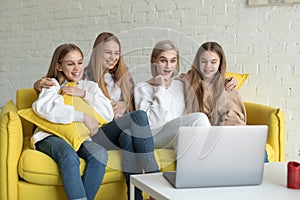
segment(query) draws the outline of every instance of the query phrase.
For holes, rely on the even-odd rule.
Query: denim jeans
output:
[[[265,158],[264,162],[267,163],[269,162],[267,151],[265,151]]]
[[[77,200],[82,199],[93,200],[102,182],[108,157],[105,149],[99,145],[91,141],[85,141],[81,146],[77,152],[70,146],[67,142],[60,138],[55,136],[50,136],[35,144],[37,150],[42,152],[48,155],[56,161],[59,166],[60,171],[62,178],[63,185],[68,199],[73,200]],[[80,176],[80,171],[79,166],[80,164],[79,157],[83,158],[86,162],[86,168],[83,177]]]
[[[159,169],[154,156],[154,144],[152,134],[149,125],[148,118],[146,112],[141,110],[135,111],[117,118],[100,128],[97,134],[92,137],[92,140],[97,143],[109,150],[113,149],[122,150],[122,157],[123,155],[122,163],[123,171],[124,171],[129,195],[129,188],[130,174],[157,172]],[[141,199],[141,191],[137,190],[138,194],[136,192],[136,199]]]

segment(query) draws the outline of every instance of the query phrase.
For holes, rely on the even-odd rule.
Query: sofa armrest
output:
[[[17,171],[18,165],[18,161],[22,150],[23,144],[23,137],[22,126],[20,118],[17,113],[17,108],[10,99],[1,110],[0,121],[0,186],[1,184],[0,191],[0,199],[18,199],[18,175]]]
[[[29,108],[31,108],[32,105],[38,96],[34,89],[32,88],[24,88],[16,91],[16,105],[18,110]],[[35,128],[34,124],[22,118],[21,119],[23,130],[24,137],[27,136],[31,137],[33,133]]]
[[[269,159],[270,162],[276,162],[280,161],[281,162],[285,161],[285,139],[284,124],[285,126],[284,119],[284,115],[282,111],[278,108],[274,108],[269,106],[267,106],[260,104],[252,103],[248,102],[244,102],[245,108],[246,106],[247,118],[247,124],[250,125],[267,125],[268,127],[268,131],[267,146],[270,145],[267,149],[273,149],[274,153]]]

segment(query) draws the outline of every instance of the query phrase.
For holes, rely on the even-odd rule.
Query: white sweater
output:
[[[182,82],[177,80],[173,79],[170,86],[166,89],[165,87],[161,86],[155,87],[145,82],[140,82],[135,85],[134,94],[135,103],[136,109],[138,109],[146,111],[149,119],[150,126],[152,130],[158,128],[162,126],[169,121],[176,118],[181,117],[184,111],[185,107],[184,97],[183,90],[183,86]]]
[[[62,95],[58,94],[59,91],[66,83],[60,86],[56,79],[51,79],[56,85],[49,88],[43,88],[37,99],[33,104],[32,107],[35,113],[41,117],[53,123],[66,124],[73,123],[71,122],[76,121],[83,122],[83,117],[84,113],[76,111],[73,106],[67,105],[64,104],[64,100]],[[84,80],[80,80],[75,87],[85,90],[85,95],[84,99],[89,105],[93,107],[96,112],[105,119],[109,121],[113,120],[113,111],[110,99],[106,98],[95,82]],[[31,138],[32,145],[37,142],[50,135],[49,133],[42,131],[39,128]]]

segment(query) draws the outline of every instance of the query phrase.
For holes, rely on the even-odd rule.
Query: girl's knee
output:
[[[147,119],[147,113],[145,111],[141,110],[137,110],[132,113],[135,115],[135,116],[145,118],[146,117]]]
[[[211,125],[208,118],[206,114],[199,112],[195,113],[192,113],[193,119],[195,120],[193,120],[197,126],[211,126]]]
[[[108,160],[108,154],[105,148],[99,145],[99,147],[93,155],[99,162],[105,165],[107,164]]]
[[[141,110],[136,110],[138,111],[135,111],[130,114],[133,121],[137,124],[141,126],[145,126],[149,125],[147,113],[145,111]]]
[[[69,166],[71,166],[75,165],[79,166],[80,162],[79,158],[77,154],[73,149],[73,151],[69,149],[68,149],[61,151],[59,155],[59,163]]]

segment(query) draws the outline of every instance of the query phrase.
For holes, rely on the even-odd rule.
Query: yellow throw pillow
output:
[[[246,80],[248,78],[249,74],[240,74],[232,72],[226,72],[226,78],[231,77],[235,77],[237,79],[238,83],[238,89],[240,89]]]
[[[32,108],[29,108],[18,111],[18,114],[25,119],[39,127],[45,131],[56,135],[62,138],[70,144],[77,151],[82,143],[84,141],[90,137],[90,132],[88,128],[81,122],[74,122],[70,124],[59,124],[50,122],[47,120],[38,116],[33,110]],[[75,97],[67,95],[63,95],[64,101],[65,104],[72,105],[78,111],[83,112],[95,118],[100,122],[100,126],[107,123],[107,120],[103,119],[89,104],[79,97]]]

